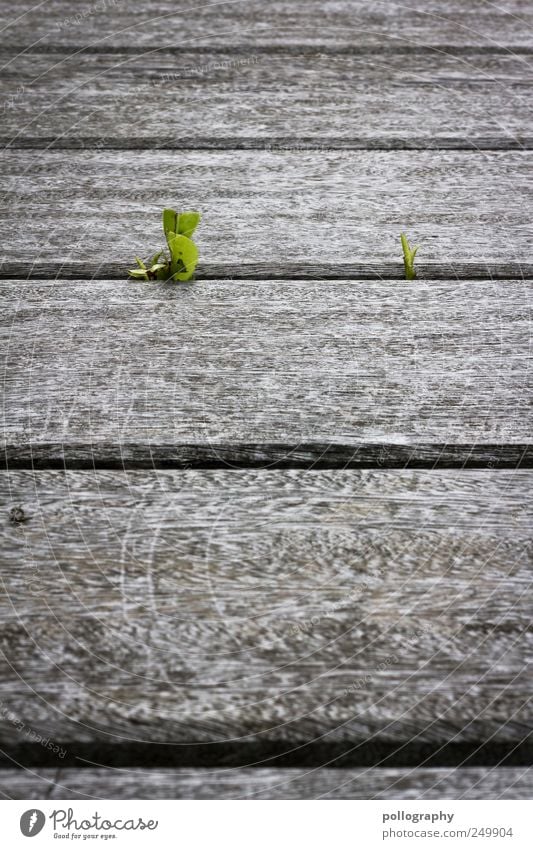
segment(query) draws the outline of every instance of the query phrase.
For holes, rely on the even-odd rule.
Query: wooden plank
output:
[[[28,0],[6,0],[2,5],[2,26],[6,28],[6,41],[13,49],[22,46],[44,49],[52,45],[103,47],[125,45],[135,50],[142,46],[155,47],[172,46],[177,50],[217,45],[234,48],[239,46],[310,45],[317,47],[352,48],[418,47],[426,45],[448,46],[463,45],[529,47],[533,16],[529,0],[510,0],[496,4],[480,0],[472,0],[466,5],[460,0],[404,0],[400,3],[389,0],[376,0],[370,5],[363,0],[273,0],[267,4],[256,0],[197,5],[193,8],[188,0],[158,0],[146,7],[131,0],[110,0],[75,2],[71,0],[55,0],[36,5]]]
[[[459,56],[440,53],[405,55],[286,55],[255,53],[231,55],[220,53],[174,55],[159,51],[138,56],[126,53],[90,54],[83,57],[55,53],[45,55],[21,54],[11,62],[0,80],[0,102],[3,106],[3,143],[13,146],[110,147],[140,147],[211,148],[256,146],[295,149],[310,147],[393,147],[519,148],[533,145],[533,128],[530,105],[533,92],[533,80],[526,56],[472,53]],[[154,102],[166,122],[154,121]]]
[[[446,263],[453,279],[465,262],[514,268],[519,273],[531,263],[533,240],[531,228],[531,155],[527,152],[476,153],[462,152],[340,151],[328,152],[239,151],[209,152],[81,152],[41,151],[34,157],[17,150],[3,153],[4,175],[0,182],[3,197],[1,262],[14,264],[25,260],[37,266],[52,261],[59,273],[64,265],[76,265],[79,274],[105,276],[108,262],[130,268],[134,253],[146,254],[162,245],[160,214],[165,205],[198,209],[205,215],[197,237],[203,263],[224,265],[226,277],[249,262],[271,276],[287,273],[287,263],[298,269],[318,264],[333,270],[344,263],[378,275],[393,263],[398,274],[402,268],[399,234],[404,229],[422,245],[420,259],[425,263]]]
[[[397,800],[448,799],[531,799],[533,788],[533,770],[529,768],[501,768],[423,769],[409,770],[391,769],[339,770],[329,769],[309,770],[293,769],[191,770],[113,770],[86,768],[56,770],[50,769],[28,772],[12,769],[0,771],[0,797],[10,799],[284,799],[393,799]]]
[[[461,765],[500,765],[505,753],[514,752],[516,767],[530,759],[532,630],[531,625],[531,472],[311,472],[281,471],[1,473],[5,507],[22,505],[28,521],[1,525],[4,593],[1,601],[0,740],[18,759],[44,766],[79,766],[80,760],[128,766],[273,765],[275,757],[297,766],[307,759],[314,765]],[[35,740],[37,734],[66,750],[60,757]]]
[[[50,799],[56,788],[56,781],[59,777],[59,768],[49,768],[25,770],[18,768],[0,769],[0,799]]]
[[[514,282],[440,283],[313,282],[153,284],[130,282],[54,282],[4,283],[0,291],[3,361],[3,445],[9,465],[68,461],[77,466],[168,463],[260,464],[446,464],[480,463],[506,465],[532,461],[527,448],[531,432],[529,405],[531,284]]]

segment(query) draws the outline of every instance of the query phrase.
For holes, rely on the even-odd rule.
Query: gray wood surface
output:
[[[185,770],[156,769],[152,770],[56,769],[49,768],[38,770],[0,769],[0,797],[10,799],[283,799],[396,799],[400,800],[439,799],[531,799],[533,795],[533,770],[529,768],[502,768],[422,769],[412,770],[390,769],[305,770],[295,769]]]
[[[523,282],[324,282],[280,281],[269,284],[222,281],[183,285],[130,282],[10,282],[0,288],[3,388],[3,445],[10,463],[46,462],[66,455],[71,463],[142,462],[151,466],[154,459],[240,463],[259,449],[255,463],[282,462],[320,462],[330,449],[342,448],[335,462],[425,462],[520,462],[530,438],[531,284]],[[476,451],[489,449],[480,459]]]
[[[466,4],[461,0],[375,0],[370,4],[364,0],[293,0],[228,0],[222,3],[203,3],[192,6],[189,0],[158,0],[145,6],[132,0],[82,0],[55,0],[37,4],[26,0],[2,0],[2,24],[6,29],[5,44],[11,49],[21,46],[44,50],[53,45],[103,47],[125,45],[132,49],[168,45],[178,50],[223,45],[233,50],[242,46],[266,47],[270,50],[278,46],[303,45],[359,50],[370,47],[381,51],[396,47],[420,48],[425,45],[448,46],[476,45],[483,47],[530,47],[533,15],[529,0],[506,0],[497,4],[484,0],[471,0]]]
[[[533,79],[529,58],[524,55],[416,53],[407,59],[404,54],[358,55],[297,54],[292,56],[252,52],[234,55],[211,53],[177,55],[159,50],[138,56],[125,53],[75,55],[23,53],[10,62],[0,80],[0,107],[2,111],[2,142],[12,146],[128,148],[150,147],[199,148],[243,147],[306,148],[416,147],[421,148],[524,148],[533,145],[532,107]],[[154,120],[154,106],[166,121]]]
[[[533,8],[529,0],[375,0],[237,0],[196,6],[181,0],[93,0],[34,3],[1,0],[0,144],[3,148],[0,272],[0,345],[3,360],[2,441],[8,471],[0,471],[0,796],[13,798],[531,798],[532,729],[531,350],[531,71]],[[134,284],[123,279],[133,257],[161,248],[160,210],[166,205],[201,209],[199,283],[181,286]],[[403,229],[420,247],[417,282],[404,283],[398,236]],[[78,471],[51,471],[66,462]]]
[[[380,151],[288,152],[284,151],[164,152],[45,152],[6,151],[3,155],[4,173],[0,181],[3,196],[1,262],[33,262],[37,275],[40,263],[52,261],[60,274],[63,265],[76,264],[104,277],[107,264],[114,261],[127,269],[136,253],[145,255],[162,247],[161,210],[165,205],[199,209],[205,216],[196,236],[203,264],[225,264],[227,277],[244,264],[260,264],[271,277],[288,263],[312,266],[316,263],[333,269],[344,263],[380,272],[384,264],[402,266],[399,233],[406,229],[413,241],[422,245],[419,258],[422,263],[447,263],[452,277],[464,263],[508,264],[519,270],[531,263],[531,152],[424,152]]]
[[[428,472],[166,471],[149,472],[2,472],[2,503],[7,506],[1,528],[4,589],[0,609],[0,645],[5,659],[0,669],[0,740],[9,748],[31,743],[37,733],[66,746],[66,762],[79,755],[96,763],[111,756],[111,747],[140,745],[152,760],[162,756],[149,744],[166,743],[164,757],[185,757],[180,745],[202,745],[205,758],[230,748],[247,763],[270,765],[260,746],[272,745],[294,758],[305,743],[320,747],[321,764],[336,763],[335,745],[348,747],[352,759],[369,753],[377,766],[385,743],[402,759],[411,746],[525,744],[530,731],[533,642],[531,627],[531,472]],[[22,506],[28,521],[16,525],[7,518],[11,506]],[[96,754],[87,746],[105,744]]]

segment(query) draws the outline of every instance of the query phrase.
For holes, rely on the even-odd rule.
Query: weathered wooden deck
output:
[[[531,191],[533,8],[527,0],[282,1],[241,0],[195,7],[180,0],[22,3],[1,2],[2,224],[0,303],[3,375],[0,643],[0,793],[7,798],[527,798],[533,796],[531,329],[533,250]],[[165,206],[201,209],[199,280],[190,284],[135,283],[123,279],[133,257],[161,247],[160,211]],[[416,282],[403,281],[399,231],[421,244]],[[11,522],[10,510],[21,506],[26,521]]]

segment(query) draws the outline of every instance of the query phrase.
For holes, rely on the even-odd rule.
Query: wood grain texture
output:
[[[0,105],[3,109],[2,140],[5,145],[102,148],[135,147],[188,149],[233,147],[318,148],[406,147],[431,148],[525,148],[533,144],[533,123],[530,106],[533,92],[533,77],[528,57],[516,55],[417,53],[409,58],[395,54],[352,56],[207,53],[178,55],[156,51],[140,57],[126,53],[76,55],[23,53],[6,66],[0,80]]]
[[[528,0],[506,0],[497,4],[481,0],[472,0],[467,4],[459,0],[401,0],[376,0],[370,5],[364,0],[275,0],[266,4],[260,0],[240,0],[213,4],[203,3],[192,7],[188,0],[158,0],[145,7],[134,0],[82,0],[49,0],[36,6],[28,0],[3,0],[1,25],[6,28],[5,40],[11,48],[20,46],[45,49],[51,45],[102,47],[126,45],[138,50],[140,46],[172,46],[178,50],[218,45],[234,49],[239,46],[308,45],[359,50],[370,47],[382,51],[388,47],[450,46],[476,45],[484,47],[505,46],[530,46],[533,16]]]
[[[529,768],[506,768],[418,769],[414,770],[382,769],[313,770],[287,769],[196,770],[162,769],[154,770],[46,769],[27,771],[11,769],[0,770],[0,797],[7,799],[277,799],[393,799],[397,800],[464,799],[531,799],[533,794],[533,770]]]
[[[531,284],[515,282],[429,283],[313,282],[153,284],[133,282],[11,282],[0,287],[3,363],[3,443],[9,463],[21,464],[44,459],[87,464],[179,461],[241,464],[255,455],[254,464],[323,462],[329,450],[335,464],[484,462],[490,464],[520,462],[531,434],[531,317]]]
[[[531,727],[531,664],[533,657],[531,618],[531,472],[162,472],[2,473],[2,571],[4,587],[1,603],[0,740],[23,764],[31,746],[46,766],[79,765],[79,758],[97,765],[116,758],[125,765],[249,764],[270,766],[277,756],[301,763],[308,745],[313,765],[338,765],[344,756],[354,765],[379,764],[391,758],[404,765],[422,764],[449,743],[457,765],[486,744],[480,763],[500,764],[505,747],[526,747]],[[34,741],[37,733],[66,748],[61,760]],[[23,507],[28,520],[15,526],[7,517],[9,507]]]
[[[162,246],[161,209],[167,205],[201,209],[204,218],[196,236],[203,262],[238,266],[244,263],[261,263],[268,272],[272,263],[328,264],[351,263],[362,265],[396,261],[401,268],[400,231],[407,230],[413,241],[421,243],[420,260],[461,267],[462,263],[530,264],[533,242],[531,227],[531,155],[527,152],[490,153],[373,151],[301,152],[268,151],[184,152],[46,152],[7,151],[3,154],[4,172],[0,185],[3,194],[1,262],[54,262],[58,271],[64,263],[122,263],[123,269],[130,267],[134,255],[151,253]]]
[[[531,798],[532,737],[531,471],[508,468],[531,463],[530,286],[521,278],[533,276],[531,217],[531,71],[533,11],[527,0],[492,2],[359,0],[242,0],[191,7],[181,0],[20,3],[3,0],[0,99],[4,152],[1,275],[101,279],[6,281],[0,289],[3,366],[3,437],[7,467],[71,463],[80,471],[1,471],[0,716],[0,796],[19,798]],[[157,249],[161,242],[159,214],[164,205],[202,209],[200,276],[229,279],[179,287],[113,282],[135,255]],[[365,283],[353,276],[400,275],[399,231],[422,243],[419,272],[440,282]],[[320,466],[488,465],[484,470],[315,470]],[[454,278],[489,274],[502,279],[461,286]],[[223,468],[166,470],[157,466],[203,464]]]

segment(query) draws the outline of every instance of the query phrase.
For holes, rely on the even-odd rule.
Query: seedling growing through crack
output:
[[[164,254],[163,250],[152,258],[148,267],[143,260],[138,257],[135,257],[138,267],[129,271],[130,276],[136,279],[148,280],[163,279],[167,279],[168,275],[166,272],[168,267],[168,261],[161,262],[160,259]]]
[[[192,236],[201,219],[200,213],[193,211],[178,213],[171,209],[164,209],[162,217],[164,231],[169,251],[169,255],[162,251],[155,255],[149,262],[148,267],[143,260],[136,256],[137,268],[129,270],[129,275],[135,279],[148,280],[163,280],[186,281],[193,277],[198,260],[198,248],[192,240]]]
[[[416,273],[414,269],[414,262],[419,246],[411,247],[405,234],[403,232],[400,236],[404,260],[405,278],[408,280],[412,280],[416,278]]]

